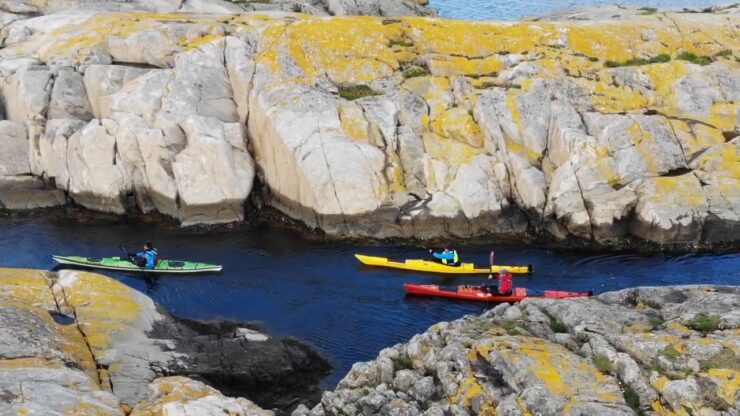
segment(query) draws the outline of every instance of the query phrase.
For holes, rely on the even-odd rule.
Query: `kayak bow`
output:
[[[94,257],[64,256],[60,256],[54,255],[53,259],[60,264],[84,267],[98,269],[112,270],[129,272],[152,273],[182,274],[193,273],[218,272],[222,271],[222,266],[196,262],[169,260],[160,260],[157,264],[154,269],[146,269],[139,266],[126,259],[122,259],[119,257],[110,257],[106,258]]]
[[[478,266],[472,263],[462,263],[458,266],[452,266],[443,264],[432,260],[412,259],[408,259],[402,262],[389,260],[388,258],[355,254],[356,258],[365,265],[384,267],[424,272],[455,274],[482,274],[497,273],[506,268],[511,274],[524,274],[533,272],[531,265],[527,266],[493,265],[491,266]]]
[[[492,295],[480,287],[463,285],[457,287],[457,291],[450,291],[441,289],[438,285],[419,285],[406,283],[403,287],[408,294],[416,295],[441,297],[465,300],[491,302],[517,302],[527,298],[536,298],[557,299],[592,296],[592,292],[573,292],[546,290],[542,295],[529,295],[526,288],[514,288],[511,295],[504,296],[500,295]]]

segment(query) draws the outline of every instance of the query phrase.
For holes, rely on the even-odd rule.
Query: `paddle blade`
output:
[[[494,260],[495,255],[494,251],[491,251],[489,255],[489,265],[492,271],[493,268],[494,262]]]

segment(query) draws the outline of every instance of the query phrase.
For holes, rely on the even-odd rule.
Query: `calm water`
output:
[[[720,4],[728,4],[728,1],[697,0],[625,0],[615,1],[593,0],[525,0],[514,1],[508,0],[430,0],[430,6],[436,9],[442,17],[472,20],[516,20],[524,17],[544,14],[573,7],[588,6],[610,4],[633,5],[663,9],[668,8],[675,9],[705,7]]]
[[[425,251],[414,247],[368,247],[332,242],[309,241],[287,230],[271,228],[202,234],[195,234],[165,227],[142,224],[102,224],[72,222],[59,219],[0,219],[0,267],[54,268],[51,253],[97,256],[120,255],[117,246],[153,238],[164,257],[205,261],[224,265],[224,272],[216,275],[163,277],[153,282],[122,274],[106,273],[148,294],[174,314],[189,318],[209,320],[222,318],[257,322],[272,333],[295,336],[315,346],[333,361],[336,370],[325,383],[330,386],[340,379],[354,362],[372,359],[383,348],[406,340],[434,323],[484,311],[485,305],[438,299],[405,298],[402,282],[453,284],[477,284],[483,277],[455,278],[361,267],[352,254],[356,252],[384,254],[399,258],[424,256]],[[600,292],[639,285],[663,285],[701,283],[740,284],[740,255],[645,256],[630,254],[598,255],[516,247],[496,247],[498,261],[514,264],[533,264],[537,272],[531,277],[515,277],[515,284],[535,289],[551,288]],[[487,262],[488,246],[460,247],[465,259]]]

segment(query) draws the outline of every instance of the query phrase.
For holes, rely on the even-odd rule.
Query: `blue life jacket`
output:
[[[451,250],[453,251],[443,252],[438,253],[436,252],[432,253],[434,257],[442,261],[443,264],[447,264],[449,263],[453,264],[457,264],[459,260],[458,254],[456,250]]]
[[[158,253],[156,249],[150,249],[136,254],[137,257],[142,258],[146,260],[146,269],[154,269],[157,262]]]

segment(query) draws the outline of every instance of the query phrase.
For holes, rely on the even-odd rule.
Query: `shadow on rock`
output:
[[[165,375],[183,375],[203,381],[227,395],[247,397],[264,408],[285,409],[302,403],[314,404],[320,400],[319,382],[329,374],[331,367],[329,362],[308,346],[293,338],[278,338],[267,335],[254,329],[255,326],[228,321],[204,322],[174,317],[154,323],[150,336],[156,339],[173,341],[169,346],[178,355],[177,359],[169,363],[166,369],[154,370]]]

